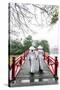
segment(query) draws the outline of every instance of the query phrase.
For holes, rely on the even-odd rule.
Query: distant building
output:
[[[50,52],[54,54],[58,54],[59,51],[57,47],[53,47],[53,49],[52,47]]]

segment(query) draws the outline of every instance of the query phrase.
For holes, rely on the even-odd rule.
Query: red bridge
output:
[[[16,57],[12,57],[13,61],[12,59],[13,62],[11,66],[9,66],[9,78],[8,76],[9,82],[9,86],[14,86],[12,87],[16,86],[20,86],[33,85],[40,85],[53,84],[57,84],[58,82],[57,83],[58,79],[58,74],[57,76],[58,68],[58,61],[57,57],[53,58],[48,55],[49,56],[45,55],[44,56],[44,61],[42,61],[43,69],[44,67],[43,72],[45,73],[41,74],[39,73],[38,70],[38,61],[36,61],[36,71],[33,77],[31,77],[30,72],[29,74],[30,70],[29,61],[27,57],[28,57],[29,51],[28,49],[27,51],[26,51],[17,58]]]

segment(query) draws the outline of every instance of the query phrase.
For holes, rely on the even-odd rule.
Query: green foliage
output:
[[[21,54],[25,51],[30,48],[31,45],[32,47],[32,41],[33,41],[31,36],[30,35],[24,39],[23,44],[20,42],[15,40],[10,42],[9,43],[8,48],[9,46],[9,54],[12,55],[17,55]],[[49,46],[48,41],[44,40],[40,41],[36,40],[34,41],[35,45],[35,49],[36,48],[40,45],[43,47],[44,51],[49,52]]]
[[[26,37],[23,43],[25,51],[27,49],[29,49],[29,48],[32,44],[32,37],[29,35],[30,36]]]
[[[42,46],[44,51],[49,53],[49,45],[47,40],[40,40],[42,41],[35,40],[34,43],[35,41],[35,46],[33,47],[37,48],[40,44]]]
[[[47,40],[41,40],[40,45],[43,47],[44,51],[49,53],[49,45]]]
[[[56,10],[55,12],[52,16],[51,20],[51,24],[55,24],[58,20],[58,12]]]
[[[29,35],[30,36],[26,37],[23,43],[23,44],[20,42],[15,40],[10,42],[9,43],[8,48],[9,46],[9,54],[11,55],[15,55],[22,54],[25,50],[29,49],[29,48],[32,44],[32,37]]]
[[[40,45],[40,41],[36,40],[34,42],[35,45],[33,46],[36,48]]]
[[[24,49],[22,48],[24,48],[21,42],[16,41],[12,41],[10,44],[10,54],[13,55],[11,54],[15,55],[23,53]]]

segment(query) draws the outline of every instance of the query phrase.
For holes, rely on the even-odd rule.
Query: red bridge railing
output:
[[[58,74],[57,76],[58,68],[58,61],[57,57],[53,58],[52,57],[48,55],[49,56],[44,55],[44,59],[50,70],[55,78],[58,79]]]
[[[29,52],[29,50],[26,51],[18,57],[16,58],[17,57],[12,57],[12,64],[10,68],[10,75],[9,80],[12,81],[10,80],[15,80],[17,75],[19,72],[21,68],[21,67],[24,63],[26,59],[25,59],[27,56]]]

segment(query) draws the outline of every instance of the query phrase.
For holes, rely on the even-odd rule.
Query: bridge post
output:
[[[12,80],[15,80],[15,57],[13,57],[12,62]]]
[[[22,57],[21,55],[20,61],[20,65],[22,65]]]
[[[48,66],[49,64],[49,55],[48,57]]]
[[[55,80],[58,80],[57,69],[58,71],[58,61],[56,56],[55,59],[55,75],[54,73]]]

